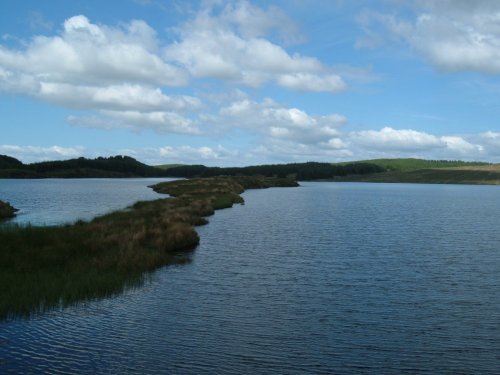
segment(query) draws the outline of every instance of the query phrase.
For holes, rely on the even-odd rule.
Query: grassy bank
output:
[[[246,189],[279,186],[297,186],[293,180],[249,177],[245,178],[220,177],[167,182],[151,187],[156,191],[169,194],[173,197],[154,201],[139,202],[127,209],[99,217],[89,222],[79,222],[72,225],[47,227],[5,225],[0,227],[0,318],[29,315],[57,307],[67,306],[86,300],[114,295],[132,287],[142,285],[148,272],[164,265],[189,261],[186,250],[194,249],[200,240],[193,226],[207,223],[205,217],[212,214],[217,209],[230,207],[235,203],[242,203],[243,199],[239,194]]]
[[[490,165],[485,165],[467,166],[447,168],[438,168],[409,170],[391,171],[375,174],[359,176],[349,176],[336,179],[338,181],[380,182],[395,183],[425,183],[448,184],[479,184],[500,185],[500,164],[492,164]]]
[[[18,210],[12,206],[7,202],[1,201],[0,199],[0,220],[8,218],[14,217],[16,213]]]

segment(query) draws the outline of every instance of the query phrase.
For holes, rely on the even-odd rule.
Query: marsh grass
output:
[[[0,220],[9,218],[13,217],[18,210],[12,206],[7,202],[1,201],[0,199]]]
[[[189,262],[189,252],[199,244],[199,238],[193,226],[207,224],[205,217],[213,214],[215,210],[230,207],[235,203],[244,203],[239,194],[247,188],[257,187],[286,186],[286,182],[278,179],[250,178],[239,179],[227,177],[176,181],[159,184],[152,187],[156,191],[175,197],[137,203],[127,209],[101,216],[89,222],[79,221],[72,225],[43,227],[12,225],[0,225],[0,318],[25,316],[71,305],[84,301],[112,296],[131,288],[140,287],[148,277],[148,273],[164,265]],[[293,181],[288,180],[289,186],[296,186]]]

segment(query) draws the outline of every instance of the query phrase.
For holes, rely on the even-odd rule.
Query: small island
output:
[[[98,217],[89,222],[80,221],[70,225],[45,227],[9,225],[0,228],[0,242],[2,246],[0,261],[2,268],[0,275],[0,319],[22,316],[28,316],[54,308],[66,306],[90,299],[106,297],[143,284],[147,277],[147,273],[165,265],[189,262],[189,252],[199,244],[199,237],[193,226],[207,224],[206,216],[212,215],[215,210],[231,207],[234,203],[244,203],[240,194],[247,189],[299,186],[292,178],[270,178],[255,176],[230,177],[226,176],[164,182],[151,187],[156,191],[172,197],[151,201],[138,202],[129,208]]]
[[[1,201],[0,199],[0,220],[14,217],[18,209],[15,208],[7,202]]]

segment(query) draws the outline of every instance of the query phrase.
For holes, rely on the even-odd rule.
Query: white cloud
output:
[[[156,148],[130,149],[120,150],[120,153],[132,156],[137,159],[150,165],[171,164],[201,164],[217,166],[226,165],[234,165],[234,160],[241,160],[242,154],[237,150],[231,150],[219,145],[213,147],[207,146],[194,147],[185,145],[183,146],[167,146]]]
[[[445,159],[462,158],[470,159],[479,158],[484,159],[485,155],[483,146],[462,136],[451,135],[439,136],[410,129],[394,129],[390,127],[385,127],[378,131],[372,130],[353,132],[349,133],[349,139],[354,146],[362,153],[375,154],[382,156],[387,153],[393,157],[400,157],[409,154],[416,157],[427,158],[441,158]]]
[[[430,134],[409,129],[401,130],[397,130],[390,127],[383,127],[380,131],[372,130],[362,131],[351,133],[351,138],[359,145],[381,150],[397,150],[410,151],[427,150],[433,148],[438,148],[443,146],[442,141],[437,137]]]
[[[82,147],[72,147],[52,146],[48,147],[32,146],[8,145],[0,145],[0,154],[5,154],[16,158],[26,163],[50,160],[56,160],[73,158],[83,156],[86,150]]]
[[[483,153],[487,158],[487,160],[497,160],[500,156],[500,132],[490,131],[489,131],[475,135],[472,135],[470,141],[481,146]]]
[[[158,48],[155,31],[142,21],[133,21],[120,28],[115,28],[93,24],[84,16],[80,15],[67,19],[64,23],[64,29],[61,34],[53,37],[37,36],[30,41],[24,50],[16,51],[0,46],[0,66],[6,71],[29,75],[39,82],[52,82],[82,84],[103,84],[123,81],[178,86],[186,83],[186,76],[182,71],[162,59],[157,55]]]
[[[195,110],[201,107],[201,101],[197,98],[189,96],[167,96],[158,88],[152,88],[135,84],[130,84],[112,85],[104,87],[92,86],[78,86],[60,83],[52,83],[42,82],[36,97],[68,107],[82,109],[134,110],[147,111],[170,110],[182,111],[189,110]]]
[[[90,115],[69,116],[69,123],[84,126],[111,128],[120,127],[138,130],[145,128],[159,131],[194,134],[199,131],[187,114],[203,107],[201,101],[195,97],[184,95],[168,96],[157,86],[179,85],[187,83],[187,73],[158,57],[159,45],[155,31],[142,21],[133,21],[116,28],[93,24],[85,16],[76,16],[65,20],[63,32],[53,37],[36,36],[19,51],[0,46],[0,91],[26,95],[65,107],[93,111]]]
[[[283,87],[294,90],[336,92],[345,88],[345,84],[340,76],[333,73],[316,58],[287,53],[282,47],[263,37],[269,29],[279,27],[282,16],[275,16],[279,10],[271,7],[266,12],[243,1],[235,5],[229,4],[218,14],[214,14],[214,9],[208,9],[199,13],[195,19],[179,28],[179,41],[166,47],[165,58],[185,66],[194,77],[211,77],[255,87],[259,86],[266,82],[273,81]]]
[[[242,98],[233,102],[228,106],[221,108],[215,121],[221,124],[225,124],[226,128],[230,129],[235,127],[248,130],[258,135],[254,150],[250,152],[249,160],[256,162],[294,161],[301,160],[330,160],[351,155],[348,142],[343,140],[340,129],[347,121],[345,117],[338,114],[333,114],[325,116],[312,115],[300,109],[281,105],[270,99],[266,99],[261,102],[256,102],[246,98]]]
[[[282,86],[294,90],[300,91],[335,92],[343,90],[347,87],[344,82],[338,75],[333,75],[319,76],[314,74],[300,73],[294,74],[285,74],[278,77],[278,83]]]
[[[385,28],[391,35],[404,40],[438,68],[447,71],[472,71],[490,74],[500,74],[500,29],[498,25],[500,18],[500,3],[496,1],[481,0],[469,1],[443,0],[412,2],[414,10],[412,18],[393,14],[383,14],[375,12],[366,12],[361,15],[358,20],[365,31],[365,37],[357,41],[357,47],[374,47],[382,43],[385,37],[380,28]]]
[[[143,21],[135,20],[115,27],[91,22],[86,16],[79,15],[68,18],[58,33],[50,36],[39,35],[18,44],[17,48],[0,45],[0,91],[28,96],[68,108],[90,111],[89,113],[69,116],[68,122],[81,126],[112,128],[122,127],[136,131],[150,129],[165,132],[200,134],[198,125],[203,122],[213,124],[214,117],[198,98],[188,95],[168,95],[167,87],[185,85],[195,77],[211,77],[238,84],[258,86],[271,81],[289,90],[335,92],[345,89],[344,81],[316,58],[289,53],[266,37],[290,41],[299,39],[296,26],[279,8],[272,6],[265,8],[256,7],[245,1],[207,6],[198,12],[196,17],[177,29],[179,41],[169,44],[160,40],[155,31]],[[268,116],[280,117],[298,114],[275,111]],[[328,133],[329,129],[324,127],[323,132]]]
[[[110,129],[117,128],[124,128],[136,131],[140,131],[148,129],[154,130],[160,133],[200,134],[197,124],[194,121],[175,112],[161,111],[152,111],[148,112],[134,111],[123,111],[103,110],[98,112],[100,116],[70,116],[66,119],[70,124],[83,127]]]
[[[447,149],[451,152],[458,155],[477,155],[483,151],[483,146],[471,143],[465,140],[464,138],[456,136],[444,136],[440,137],[441,141],[445,143]]]
[[[221,13],[220,19],[226,23],[235,27],[244,38],[254,38],[263,37],[273,31],[277,31],[281,39],[290,42],[296,42],[302,39],[298,32],[298,27],[282,10],[275,6],[269,6],[266,10],[252,5],[247,1],[240,1],[237,5],[233,4],[227,4]]]
[[[219,145],[219,146],[213,148],[206,146],[199,147],[197,148],[189,146],[172,147],[168,146],[163,147],[159,149],[159,156],[167,158],[170,160],[199,160],[212,161],[229,157],[229,156],[233,156],[237,153],[234,151],[230,151]]]
[[[342,146],[342,148],[330,147],[318,147],[315,145],[299,144],[295,144],[278,139],[271,139],[270,141],[260,145],[251,150],[247,155],[247,160],[246,164],[277,163],[277,162],[284,163],[297,162],[316,161],[331,162],[343,160],[350,160],[354,157],[352,151]]]
[[[285,140],[296,143],[303,144],[313,144],[320,145],[339,135],[339,127],[346,122],[346,118],[338,114],[334,114],[327,116],[313,116],[297,108],[291,108],[283,106],[268,98],[262,102],[256,102],[249,99],[242,100],[233,102],[229,106],[221,108],[219,112],[221,122],[232,126],[243,127],[257,131],[267,137]]]

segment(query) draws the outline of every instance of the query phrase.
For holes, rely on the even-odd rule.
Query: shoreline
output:
[[[190,262],[189,254],[199,243],[199,237],[193,226],[208,224],[206,217],[212,215],[216,210],[230,207],[234,204],[245,202],[239,194],[248,189],[298,186],[296,180],[259,177],[216,177],[199,179],[169,181],[150,186],[156,192],[170,195],[171,197],[139,202],[124,210],[113,212],[96,218],[88,222],[80,221],[69,225],[44,227],[12,225],[0,227],[0,240],[3,248],[0,254],[0,264],[2,268],[0,275],[0,319],[27,317],[50,310],[77,304],[83,301],[113,296],[131,288],[139,287],[144,284],[148,273],[166,265]]]
[[[7,219],[11,218],[15,216],[18,209],[14,207],[8,202],[7,202],[0,200],[0,220]]]
[[[374,174],[339,177],[330,180],[334,182],[360,182],[383,183],[403,183],[426,184],[448,184],[471,185],[500,185],[500,169],[486,168],[477,168],[451,168],[425,169],[406,171],[391,171]]]

